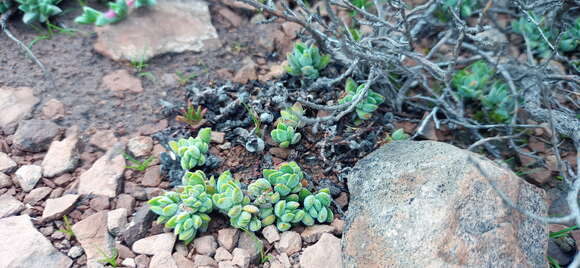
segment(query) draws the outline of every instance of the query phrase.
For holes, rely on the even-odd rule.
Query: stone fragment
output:
[[[115,236],[117,236],[122,232],[120,231],[124,230],[127,224],[127,217],[128,213],[126,209],[124,208],[119,208],[108,212],[107,224],[109,232]]]
[[[78,164],[79,158],[77,147],[79,139],[78,135],[79,133],[79,128],[75,126],[70,128],[67,132],[66,138],[61,141],[53,141],[49,148],[47,153],[44,158],[42,163],[43,173],[45,177],[54,177],[70,171],[74,170]]]
[[[102,85],[105,89],[110,90],[114,92],[120,92],[129,91],[135,93],[139,93],[143,92],[143,88],[140,79],[133,76],[125,69],[121,69],[113,72],[106,75],[102,78]]]
[[[490,185],[490,180],[511,200],[522,209],[537,215],[546,215],[546,204],[544,191],[526,182],[510,171],[481,156],[448,144],[431,141],[399,141],[389,143],[360,160],[354,167],[347,180],[350,198],[345,227],[342,238],[343,259],[345,267],[433,267],[450,265],[476,267],[546,267],[545,255],[548,244],[548,225],[514,212]]]
[[[138,208],[132,220],[128,225],[128,227],[124,230],[122,234],[122,238],[125,243],[130,246],[136,241],[146,236],[147,232],[156,216],[153,212],[150,211],[149,207],[150,206],[146,204],[139,208]]]
[[[32,190],[36,185],[42,176],[42,167],[35,165],[24,165],[19,168],[15,173],[17,182],[18,182],[24,192],[28,192]]]
[[[324,233],[332,233],[336,230],[333,226],[329,225],[315,225],[307,227],[301,234],[301,239],[308,243],[313,243],[317,242]]]
[[[253,262],[254,261],[259,257],[261,247],[263,250],[263,241],[261,240],[256,241],[254,237],[246,232],[241,232],[239,238],[237,245],[237,248],[244,249],[250,256]]]
[[[160,166],[156,165],[158,166],[153,166],[148,168],[142,178],[141,183],[144,186],[154,187],[158,186],[161,182],[162,181],[161,174],[161,170]]]
[[[252,80],[257,80],[256,67],[257,67],[255,63],[250,59],[252,58],[246,58],[244,61],[244,65],[240,68],[236,74],[233,79],[233,82],[244,84]]]
[[[75,259],[81,256],[84,252],[82,248],[83,247],[78,246],[74,246],[70,248],[67,254],[68,257]]]
[[[275,225],[269,225],[265,227],[264,227],[261,232],[264,237],[270,244],[276,242],[280,240],[280,235]]]
[[[211,142],[213,142],[219,144],[223,144],[225,140],[225,133],[223,132],[212,131],[211,134]]]
[[[53,190],[49,187],[40,187],[34,189],[27,194],[24,199],[23,202],[30,205],[34,205],[41,200],[48,196],[52,191]]]
[[[127,259],[123,259],[123,262],[122,260],[121,265],[125,266],[126,267],[136,267],[136,263],[134,258],[125,258]]]
[[[77,223],[72,226],[72,229],[75,235],[75,239],[80,243],[87,257],[87,265],[90,267],[99,267],[100,263],[99,260],[103,258],[103,254],[108,256],[112,256],[115,245],[114,239],[107,230],[107,212],[103,211],[92,215]]]
[[[128,194],[121,194],[117,197],[116,208],[124,208],[129,212],[133,211],[133,209],[135,205],[135,198]]]
[[[5,134],[9,135],[14,133],[19,121],[29,116],[33,108],[39,101],[33,94],[33,89],[28,87],[22,87],[16,88],[4,86],[0,86],[0,111],[3,111],[0,114],[0,130],[4,131]]]
[[[32,119],[21,121],[16,132],[13,137],[14,146],[22,151],[33,152],[41,152],[46,151],[53,140],[59,133],[59,126],[53,122],[48,120]]]
[[[17,163],[9,157],[6,153],[0,152],[0,172],[6,173],[10,173],[11,172],[17,167]]]
[[[213,256],[215,253],[218,246],[218,245],[215,239],[212,235],[207,235],[194,239],[193,242],[193,246],[195,249],[196,253],[203,255]]]
[[[212,258],[207,255],[198,254],[194,256],[193,261],[194,263],[194,267],[217,267],[217,262]]]
[[[218,231],[218,241],[219,245],[223,247],[229,251],[232,251],[235,247],[237,245],[240,234],[240,230],[233,228],[226,228]]]
[[[108,197],[104,196],[96,196],[90,200],[89,205],[93,210],[97,211],[106,210],[110,208],[110,201]]]
[[[17,214],[26,208],[25,207],[20,201],[16,199],[12,196],[8,194],[3,194],[5,195],[0,196],[0,218],[8,217]]]
[[[151,259],[149,266],[149,268],[178,268],[178,267],[170,252],[163,251],[163,252],[156,253]]]
[[[78,190],[79,194],[89,194],[102,195],[110,197],[114,197],[117,195],[119,188],[119,183],[125,169],[125,158],[113,148],[95,162],[90,169],[81,174],[79,181],[79,186]]]
[[[189,1],[169,0],[159,2],[155,6],[148,9],[146,13],[134,13],[122,22],[102,27],[96,27],[97,41],[94,47],[96,51],[116,61],[146,61],[155,56],[166,53],[199,52],[216,49],[222,46],[217,33],[211,22],[208,4],[203,1]]]
[[[283,232],[280,238],[280,241],[275,244],[276,249],[281,253],[285,253],[289,255],[290,256],[298,252],[302,249],[302,240],[301,236],[297,232],[291,231],[285,231],[287,232]]]
[[[228,261],[232,260],[232,256],[230,252],[226,249],[223,247],[219,247],[216,251],[214,258],[215,260],[219,262],[224,261]]]
[[[177,252],[172,255],[178,268],[189,268],[194,267],[194,262],[187,258],[184,254]]]
[[[61,197],[53,199],[48,199],[46,202],[45,207],[42,214],[42,221],[44,222],[55,219],[60,218],[65,215],[73,209],[75,204],[79,197],[79,195],[73,194],[68,194]]]
[[[128,150],[136,157],[140,157],[149,155],[150,154],[152,149],[153,149],[153,141],[151,137],[145,136],[136,136],[138,137],[131,138],[128,143],[127,146]]]
[[[135,258],[136,267],[141,268],[149,268],[150,258],[145,255],[140,255]]]
[[[51,120],[55,120],[62,119],[64,116],[64,104],[58,100],[56,99],[49,99],[44,105],[42,109],[42,114],[44,119]]]
[[[251,257],[249,252],[244,249],[239,248],[235,248],[233,252],[232,264],[237,266],[241,268],[248,268],[250,264],[251,260]]]
[[[155,235],[141,239],[132,244],[132,251],[138,254],[154,255],[162,252],[166,252],[171,253],[173,249],[176,240],[176,236],[172,233],[164,233]]]
[[[11,186],[12,186],[12,182],[9,176],[1,172],[0,173],[0,188],[7,188]]]
[[[115,135],[113,130],[101,130],[93,134],[89,140],[89,144],[90,144],[102,150],[108,151],[110,148],[118,142],[118,138]]]
[[[337,238],[330,234],[324,233],[316,244],[305,248],[300,258],[300,267],[305,268],[333,267],[343,267],[341,249],[341,241]]]
[[[20,267],[24,268],[33,267],[58,268],[66,268],[71,267],[73,261],[53,247],[50,241],[43,236],[33,225],[30,217],[26,215],[16,216],[0,219],[0,257],[0,267]]]
[[[335,229],[334,234],[340,236],[342,233],[344,229],[345,221],[340,219],[334,219],[332,223],[331,224]]]

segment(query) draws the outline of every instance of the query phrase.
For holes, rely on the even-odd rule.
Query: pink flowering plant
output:
[[[126,18],[130,7],[140,8],[146,6],[151,6],[156,4],[156,0],[117,0],[114,2],[108,2],[109,9],[105,12],[99,11],[87,6],[83,7],[83,14],[75,19],[75,22],[81,24],[94,24],[97,26],[102,26],[119,22]]]

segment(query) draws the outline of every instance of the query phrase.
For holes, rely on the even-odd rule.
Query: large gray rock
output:
[[[205,1],[193,0],[168,0],[159,2],[156,6],[150,8],[137,10],[130,15],[127,19],[114,25],[95,28],[98,38],[95,46],[95,50],[114,60],[135,61],[146,61],[154,56],[166,53],[179,53],[188,51],[199,52],[217,48],[221,46],[217,33],[211,22],[208,5]]]
[[[13,139],[16,147],[21,150],[31,152],[41,152],[46,151],[53,140],[59,133],[59,126],[52,121],[46,120],[31,119],[20,122],[20,123]]]
[[[72,260],[54,248],[49,240],[44,237],[41,233],[36,230],[31,221],[29,216],[24,215],[5,218],[0,220],[0,267],[7,268],[29,268],[33,267],[54,268],[69,268],[72,264]]]
[[[420,142],[407,141],[389,143],[367,156],[356,164],[348,180],[351,197],[342,244],[344,267],[446,267],[453,266],[476,267],[547,267],[546,256],[548,240],[548,225],[524,216],[507,207],[488,181],[492,181],[522,208],[538,215],[546,215],[545,191],[527,183],[508,170],[483,157],[447,144],[429,141]]]
[[[33,94],[33,89],[26,87],[15,88],[9,87],[0,87],[0,111],[3,111],[0,114],[0,130],[3,130],[7,134],[13,134],[19,121],[23,119],[29,115],[33,108],[38,103],[38,99]]]

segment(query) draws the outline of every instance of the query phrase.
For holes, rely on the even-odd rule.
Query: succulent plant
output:
[[[277,121],[277,123],[283,123],[287,126],[290,126],[296,129],[300,128],[304,126],[304,122],[301,122],[301,118],[297,115],[301,115],[300,116],[304,114],[304,110],[301,104],[297,102],[291,107],[285,109],[280,112],[281,116]]]
[[[364,99],[356,105],[356,112],[359,119],[364,120],[370,119],[372,117],[372,113],[377,109],[380,104],[384,102],[384,97],[381,95],[371,90],[368,90],[367,96],[362,98]],[[358,94],[360,94],[366,85],[364,84],[358,85],[353,80],[349,78],[346,83],[345,87],[346,95],[338,101],[341,104],[348,103],[353,101]]]
[[[288,199],[288,195],[293,195],[291,199],[297,201],[298,193],[302,190],[302,186],[301,181],[304,176],[299,166],[294,162],[290,162],[288,163],[284,163],[279,166],[278,169],[267,169],[263,170],[263,175],[266,180],[272,185],[275,192],[279,193],[282,199]]]
[[[334,215],[331,209],[329,208],[332,200],[329,190],[326,188],[320,190],[317,194],[313,195],[309,195],[303,199],[303,203],[305,214],[302,220],[302,223],[308,226],[313,225],[317,220],[319,223],[330,222],[334,219]]]
[[[527,44],[533,52],[534,54],[538,55],[543,58],[549,57],[551,53],[551,49],[540,31],[540,28],[546,38],[551,41],[551,40],[555,39],[554,33],[546,26],[546,22],[545,18],[539,16],[532,12],[530,12],[530,17],[534,19],[538,23],[539,27],[533,22],[529,20],[527,16],[520,17],[518,20],[512,20],[512,27],[513,31],[524,36]]]
[[[394,131],[387,139],[389,141],[398,141],[405,140],[409,139],[409,135],[405,133],[403,129],[402,128]]]
[[[577,50],[580,45],[580,17],[578,17],[574,22],[571,28],[564,32],[560,41],[559,45],[559,49],[564,52],[571,52]]]
[[[205,175],[201,170],[194,173],[190,172],[186,172],[182,179],[183,185],[178,188],[177,191],[169,191],[148,201],[151,210],[155,213],[159,215],[158,220],[159,223],[165,223],[166,228],[174,229],[174,232],[179,238],[187,243],[191,242],[196,235],[198,230],[205,231],[211,218],[206,214],[211,212],[213,208],[213,203],[209,193],[207,193],[207,183],[205,179]]]
[[[280,148],[287,148],[291,145],[297,144],[301,138],[301,134],[297,132],[295,128],[287,125],[281,122],[277,123],[277,128],[271,131],[271,136],[274,141],[279,144]]]
[[[306,214],[303,210],[299,209],[300,203],[293,201],[279,200],[274,207],[274,213],[277,218],[276,226],[281,232],[289,230],[293,224],[297,223],[302,221]]]
[[[209,148],[209,143],[211,139],[211,128],[202,128],[199,132],[196,138],[191,137],[188,139],[181,139],[178,141],[170,141],[169,145],[172,150],[180,159],[181,167],[185,170],[189,170],[197,166],[204,165],[206,160],[206,154]]]
[[[251,205],[249,197],[245,196],[238,181],[234,179],[230,171],[226,171],[220,175],[215,186],[215,193],[212,197],[214,205],[223,213],[228,215],[230,219],[230,224],[234,227],[242,229],[247,229],[251,231],[256,231],[261,229],[261,221],[258,217],[260,211],[258,207]]]
[[[0,14],[4,13],[4,12],[8,11],[8,10],[11,6],[12,1],[0,1]]]
[[[514,100],[509,91],[507,84],[500,82],[495,81],[489,88],[489,92],[481,97],[481,102],[485,110],[489,116],[492,121],[500,123],[508,121],[510,119],[515,105]]]
[[[452,79],[452,85],[457,89],[457,93],[460,97],[467,98],[477,98],[481,95],[481,91],[486,85],[491,78],[494,73],[493,69],[489,65],[483,61],[477,61],[471,65],[457,72]]]
[[[253,200],[253,204],[259,207],[270,207],[274,204],[280,200],[280,193],[273,190],[271,183],[268,180],[261,178],[248,185],[248,193]]]
[[[300,42],[295,44],[293,52],[288,54],[287,57],[289,65],[286,66],[286,71],[291,75],[296,76],[300,76],[304,77],[308,79],[315,79],[319,77],[319,72],[327,66],[331,59],[329,55],[321,55],[318,48],[313,45],[308,46]]]
[[[109,10],[105,12],[101,12],[90,7],[86,6],[83,7],[83,13],[79,17],[75,18],[75,22],[81,24],[94,24],[97,26],[103,26],[109,24],[116,23],[123,20],[127,17],[129,7],[127,2],[124,0],[117,0],[114,2],[109,2],[108,4]]]
[[[57,5],[61,0],[16,0],[19,4],[18,9],[24,12],[23,21],[24,23],[29,24],[37,22],[43,23],[47,22],[49,17],[54,16],[62,12],[62,11]]]

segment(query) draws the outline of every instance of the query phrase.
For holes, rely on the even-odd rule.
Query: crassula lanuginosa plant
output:
[[[295,76],[299,76],[303,77],[307,79],[315,79],[319,77],[319,73],[329,64],[331,59],[330,55],[321,55],[319,50],[316,46],[312,45],[307,45],[303,43],[296,43],[292,52],[287,55],[288,65],[286,66],[286,70],[290,75]]]
[[[378,107],[378,106],[384,102],[384,97],[381,95],[369,89],[365,98],[363,95],[363,100],[356,105],[355,110],[357,115],[360,120],[366,120],[371,118],[373,113]],[[348,103],[352,102],[355,98],[361,94],[366,85],[365,84],[357,85],[355,81],[349,78],[346,83],[345,88],[346,95],[338,101],[341,104]]]
[[[179,239],[188,243],[192,241],[198,231],[205,231],[211,218],[207,214],[211,212],[213,208],[213,204],[206,182],[207,182],[205,174],[201,171],[197,171],[194,173],[190,172],[186,172],[182,179],[182,186],[178,187],[176,191],[169,191],[148,201],[151,210],[155,213],[159,215],[158,220],[159,223],[165,223],[165,227],[172,229]]]
[[[298,143],[301,138],[301,134],[298,132],[298,128],[304,126],[304,123],[300,121],[300,116],[304,114],[304,111],[302,107],[299,103],[295,103],[292,107],[287,108],[281,111],[281,116],[276,122],[276,129],[271,131],[271,136],[274,141],[279,144],[280,148],[287,148],[291,145]]]
[[[108,4],[109,10],[105,12],[102,12],[87,6],[83,6],[83,12],[80,16],[75,19],[75,22],[81,24],[94,24],[97,26],[102,26],[119,22],[123,20],[127,17],[128,13],[130,7],[140,8],[146,6],[152,6],[156,4],[156,0],[117,0],[114,2],[109,2]]]
[[[316,220],[320,223],[330,222],[334,219],[334,215],[330,207],[332,200],[329,189],[324,189],[320,190],[316,195],[309,194],[304,198],[303,203],[305,215],[302,221],[305,225],[310,226],[314,224]]]
[[[197,166],[204,165],[206,160],[206,154],[209,148],[209,143],[211,139],[211,128],[202,128],[199,132],[196,138],[191,137],[187,139],[181,139],[177,141],[170,141],[169,145],[171,149],[180,159],[181,167],[185,170],[189,170]]]
[[[35,22],[44,23],[48,22],[48,18],[57,15],[63,11],[56,5],[61,1],[59,0],[15,0],[19,4],[18,9],[25,13],[22,18],[24,23],[28,24],[37,23]]]

